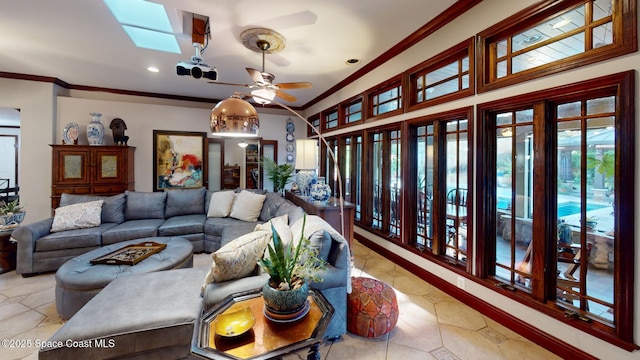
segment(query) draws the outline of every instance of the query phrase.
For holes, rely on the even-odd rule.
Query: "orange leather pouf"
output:
[[[375,279],[360,277],[352,277],[352,292],[348,295],[347,312],[347,330],[352,333],[365,337],[374,338],[385,334],[391,331],[395,326],[398,320],[399,312],[396,295],[394,289],[387,284]]]

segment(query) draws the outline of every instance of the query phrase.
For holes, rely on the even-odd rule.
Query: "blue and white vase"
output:
[[[89,145],[104,145],[104,125],[100,121],[102,114],[100,113],[89,113],[92,117],[92,121],[87,125],[87,136]]]
[[[331,194],[331,189],[329,185],[325,183],[325,177],[318,177],[317,183],[311,186],[311,195],[314,200],[321,203],[326,203],[329,198],[330,198]]]

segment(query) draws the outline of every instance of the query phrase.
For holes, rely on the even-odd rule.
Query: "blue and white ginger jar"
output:
[[[91,122],[87,126],[87,136],[89,145],[104,145],[104,125],[100,121],[102,114],[98,113],[89,113],[93,117]]]
[[[314,200],[318,202],[327,202],[331,195],[331,189],[329,185],[325,183],[325,177],[318,177],[318,180],[316,184],[312,185],[311,190],[311,195]]]

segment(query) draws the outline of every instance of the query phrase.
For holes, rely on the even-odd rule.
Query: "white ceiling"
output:
[[[286,90],[299,99],[294,106],[306,104],[385,52],[455,3],[455,0],[269,0],[156,0],[164,5],[172,18],[181,20],[181,10],[210,17],[211,39],[202,57],[206,64],[217,67],[220,82],[251,83],[246,67],[262,69],[261,55],[244,47],[239,37],[242,31],[255,27],[271,28],[286,38],[286,48],[279,53],[267,56],[265,70],[275,75],[274,83],[306,81],[313,83],[313,89]],[[203,80],[175,74],[176,63],[190,59],[195,53],[191,40],[190,23],[188,33],[176,32],[182,54],[165,53],[135,47],[102,0],[22,0],[18,1],[3,1],[0,13],[0,71],[57,78],[69,84],[222,100],[241,88],[224,85],[212,85]],[[345,60],[356,57],[362,61],[356,66],[346,66]],[[159,67],[160,73],[150,73],[145,69],[151,65]]]

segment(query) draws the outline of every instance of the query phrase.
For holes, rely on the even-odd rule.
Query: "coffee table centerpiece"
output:
[[[318,257],[318,251],[310,246],[310,240],[304,237],[304,230],[306,222],[305,214],[299,241],[293,239],[286,243],[276,229],[274,222],[271,223],[272,237],[272,243],[268,245],[268,256],[258,261],[259,265],[270,275],[270,279],[264,286],[262,292],[265,304],[265,316],[274,321],[279,320],[283,321],[297,319],[305,316],[309,306],[307,301],[310,281],[320,282],[323,280],[319,275],[321,271],[326,270],[326,262]],[[289,227],[282,227],[282,231],[288,231]]]

